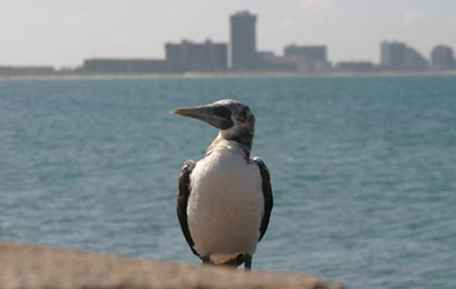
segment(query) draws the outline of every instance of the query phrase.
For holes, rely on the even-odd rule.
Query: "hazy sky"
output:
[[[229,29],[228,17],[234,11],[248,9],[259,16],[257,28],[259,49],[282,53],[283,46],[291,43],[306,44],[328,44],[330,60],[366,60],[379,61],[379,43],[384,39],[393,39],[407,42],[427,56],[434,45],[442,43],[450,45],[456,50],[456,0],[245,0],[179,0],[29,0],[0,0],[0,64],[20,65],[27,64],[51,64],[59,67],[79,65],[85,57],[164,57],[164,42],[169,41],[179,41],[184,38],[200,41],[209,38],[219,41],[228,41]]]

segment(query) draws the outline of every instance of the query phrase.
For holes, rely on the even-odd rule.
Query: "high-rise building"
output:
[[[381,51],[380,62],[382,67],[390,69],[400,69],[403,63],[404,56],[404,52],[406,48],[405,44],[398,42],[391,42],[385,41],[381,43]]]
[[[452,48],[444,45],[435,46],[431,53],[431,59],[432,65],[434,68],[441,69],[451,69],[455,68],[455,63],[454,54]]]
[[[254,69],[257,64],[256,28],[257,16],[247,11],[242,11],[231,15],[230,20],[230,60],[231,68],[238,70],[247,69]]]
[[[221,71],[227,69],[227,43],[217,43],[207,40],[202,43],[198,43],[184,40],[180,43],[167,43],[165,47],[166,53],[166,59],[170,69],[174,72],[201,71]]]
[[[320,72],[330,67],[327,57],[327,46],[323,45],[312,45],[310,46],[298,45],[292,44],[294,45],[289,45],[284,48],[284,56],[295,61],[297,66],[297,70],[300,72],[312,73],[313,72]]]
[[[412,47],[410,47],[404,43],[393,41],[391,42],[385,41],[381,43],[381,51],[380,60],[382,68],[386,69],[397,70],[422,70],[428,68],[429,65],[427,60],[415,49]]]

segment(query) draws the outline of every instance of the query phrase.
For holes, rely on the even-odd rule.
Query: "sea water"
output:
[[[0,81],[0,240],[74,248],[119,255],[196,263],[200,262],[191,253],[181,233],[175,211],[176,186],[180,167],[185,159],[199,159],[217,131],[204,123],[175,116],[169,112],[178,107],[203,104],[224,98],[235,98],[251,106],[257,119],[253,153],[265,160],[271,172],[275,204],[268,233],[258,247],[254,262],[254,270],[301,271],[327,279],[344,282],[350,288],[375,288],[456,289],[456,77],[349,77],[344,78],[145,79],[136,80]]]

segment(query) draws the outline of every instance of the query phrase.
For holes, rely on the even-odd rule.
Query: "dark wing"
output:
[[[184,164],[181,169],[180,174],[178,181],[177,206],[177,215],[182,231],[187,242],[193,253],[199,257],[200,257],[194,248],[194,243],[191,236],[187,221],[187,205],[191,190],[190,185],[190,175],[196,163],[190,160],[186,160]]]
[[[260,234],[259,241],[262,239],[268,227],[273,206],[273,196],[269,171],[267,167],[263,161],[260,158],[256,157],[252,160],[258,165],[262,179],[262,190],[264,198],[264,213],[261,224],[260,229]]]

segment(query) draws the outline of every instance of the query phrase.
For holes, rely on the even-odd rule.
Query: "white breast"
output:
[[[210,154],[197,163],[191,175],[191,193],[187,209],[188,223],[191,235],[195,243],[195,248],[201,256],[208,256],[212,259],[220,257],[220,259],[241,253],[248,253],[253,254],[260,234],[259,230],[264,210],[264,203],[261,176],[256,163],[246,161],[237,144],[233,142],[224,142],[216,147]]]

